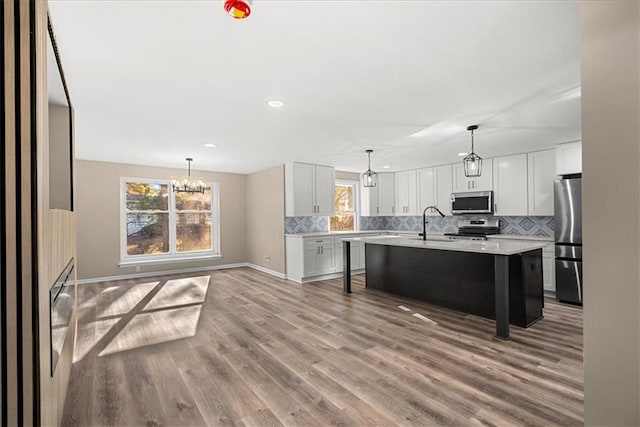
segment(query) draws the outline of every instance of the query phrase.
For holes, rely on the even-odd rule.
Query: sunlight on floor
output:
[[[80,361],[91,353],[103,356],[119,352],[194,336],[197,330],[202,306],[205,300],[211,276],[200,276],[171,280],[164,282],[149,282],[133,286],[129,285],[111,286],[98,292],[79,304],[78,339],[74,354],[74,363]],[[82,318],[93,318],[97,320],[83,323]],[[86,316],[95,310],[96,316]]]
[[[149,313],[137,314],[98,355],[103,356],[123,351],[146,346],[163,343],[193,336],[196,332],[202,306],[197,306],[175,309],[170,309]]]

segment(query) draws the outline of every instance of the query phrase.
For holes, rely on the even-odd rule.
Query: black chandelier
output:
[[[179,193],[181,192],[193,194],[194,193],[205,193],[206,186],[202,179],[191,179],[190,165],[193,160],[192,158],[185,158],[188,163],[188,175],[177,179],[172,179],[172,188],[175,193]]]
[[[471,151],[463,160],[465,176],[468,177],[477,177],[481,176],[482,168],[482,163],[483,159],[474,152],[474,131],[478,129],[479,125],[471,125],[467,127],[467,130],[471,132]]]

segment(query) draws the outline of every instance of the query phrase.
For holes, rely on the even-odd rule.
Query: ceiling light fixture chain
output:
[[[207,186],[201,178],[193,179],[191,177],[191,163],[193,160],[193,158],[188,158],[184,159],[188,162],[188,175],[184,177],[177,179],[172,179],[172,188],[175,193],[181,193],[181,192],[193,194],[194,193],[204,193]]]

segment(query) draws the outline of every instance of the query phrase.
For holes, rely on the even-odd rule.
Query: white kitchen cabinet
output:
[[[452,165],[444,165],[442,166],[420,169],[417,171],[418,185],[418,194],[419,206],[417,214],[420,215],[427,206],[435,206],[446,215],[451,215],[451,202],[450,204],[452,189]],[[430,211],[426,214],[432,216],[439,215],[435,212]]]
[[[493,169],[494,215],[505,216],[526,216],[528,213],[527,154],[519,154],[516,155],[493,158]]]
[[[312,238],[304,239],[304,267],[303,269],[305,277],[310,277],[333,273],[335,271],[334,252],[335,254],[333,237],[323,238]]]
[[[444,165],[442,166],[434,167],[435,183],[436,194],[435,201],[436,206],[444,215],[452,215],[451,210],[451,193],[453,192],[452,169],[452,165]],[[426,205],[421,208],[424,209]]]
[[[413,216],[417,215],[418,208],[417,197],[417,174],[416,170],[412,170],[395,173],[395,207],[396,215],[405,216]]]
[[[285,194],[286,216],[329,216],[334,214],[335,170],[331,167],[300,163],[290,163],[285,166]]]
[[[453,164],[453,184],[454,192],[486,191],[490,191],[493,190],[493,159],[483,159],[482,169],[480,177],[470,178],[466,177],[464,171],[464,165],[461,161],[457,163]]]
[[[582,172],[582,150],[581,141],[580,141],[570,143],[560,144],[556,146],[556,161],[557,175],[577,174]]]
[[[363,187],[363,203],[367,205],[362,210],[362,216],[390,216],[395,214],[395,173],[377,173],[377,185],[374,187]]]
[[[546,151],[533,152],[527,154],[528,162],[528,212],[530,216],[554,216],[554,181],[556,178],[556,150],[544,150]]]
[[[555,276],[555,245],[552,243],[543,248],[543,287],[544,291],[553,292],[555,293],[556,289]]]

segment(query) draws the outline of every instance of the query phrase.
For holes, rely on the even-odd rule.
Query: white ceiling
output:
[[[251,18],[238,22],[224,13],[221,1],[50,1],[50,9],[72,101],[76,110],[77,158],[176,167],[185,167],[184,157],[194,156],[194,169],[248,173],[291,160],[333,165],[341,170],[360,171],[366,169],[365,148],[374,148],[372,167],[376,170],[387,164],[394,170],[458,161],[457,153],[469,150],[468,124],[480,123],[476,136],[476,152],[485,157],[544,148],[580,138],[580,73],[578,2],[548,1],[255,1]],[[286,107],[277,110],[266,106],[267,99],[285,99]],[[215,149],[202,147],[206,142],[218,145]]]

